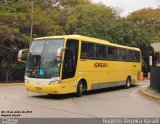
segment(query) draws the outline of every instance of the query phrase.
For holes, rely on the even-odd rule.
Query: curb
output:
[[[24,85],[24,83],[0,83],[0,86],[20,86]]]
[[[145,91],[144,92],[142,88],[141,90],[138,91],[142,94],[142,95],[147,96],[155,100],[159,100],[160,102],[160,97],[155,96],[151,94],[147,93]]]

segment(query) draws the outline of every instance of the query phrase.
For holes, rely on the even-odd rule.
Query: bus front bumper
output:
[[[67,89],[67,87],[63,86],[64,85],[58,84],[47,85],[43,86],[45,85],[41,86],[43,85],[37,85],[29,83],[25,83],[25,87],[27,91],[32,92],[40,93],[55,94],[64,94],[69,93]]]

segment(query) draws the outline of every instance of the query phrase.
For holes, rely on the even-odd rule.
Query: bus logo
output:
[[[96,68],[100,68],[109,66],[108,65],[108,63],[95,63],[94,66]]]

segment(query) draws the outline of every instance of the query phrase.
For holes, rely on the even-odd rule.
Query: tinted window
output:
[[[94,44],[85,42],[82,42],[81,51],[81,58],[94,58]]]
[[[133,57],[133,51],[129,50],[126,50],[126,60],[128,61],[132,61]]]
[[[95,49],[96,51],[96,58],[105,59],[106,57],[106,46],[100,45],[96,45]]]
[[[78,53],[79,41],[77,40],[68,39],[66,43],[67,50],[66,48],[65,52],[63,65],[62,74],[62,79],[65,79],[74,77],[76,70],[77,65]]]
[[[125,50],[120,48],[117,48],[117,59],[120,60],[124,61],[125,59]]]
[[[94,44],[88,43],[87,56],[88,57],[89,57],[93,58],[94,56]]]
[[[140,52],[138,51],[134,51],[133,54],[133,61],[140,61]]]
[[[116,59],[116,48],[112,47],[107,47],[107,58],[112,59]]]
[[[87,43],[82,43],[81,50],[81,58],[86,58],[87,56],[87,46],[88,48]]]

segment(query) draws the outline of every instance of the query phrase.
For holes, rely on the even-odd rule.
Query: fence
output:
[[[16,69],[18,70],[14,70],[14,71],[11,75],[11,79],[9,79],[9,82],[17,82],[24,81],[24,77],[25,69]],[[0,82],[6,82],[6,75],[5,74],[7,70],[5,69],[0,69]]]

